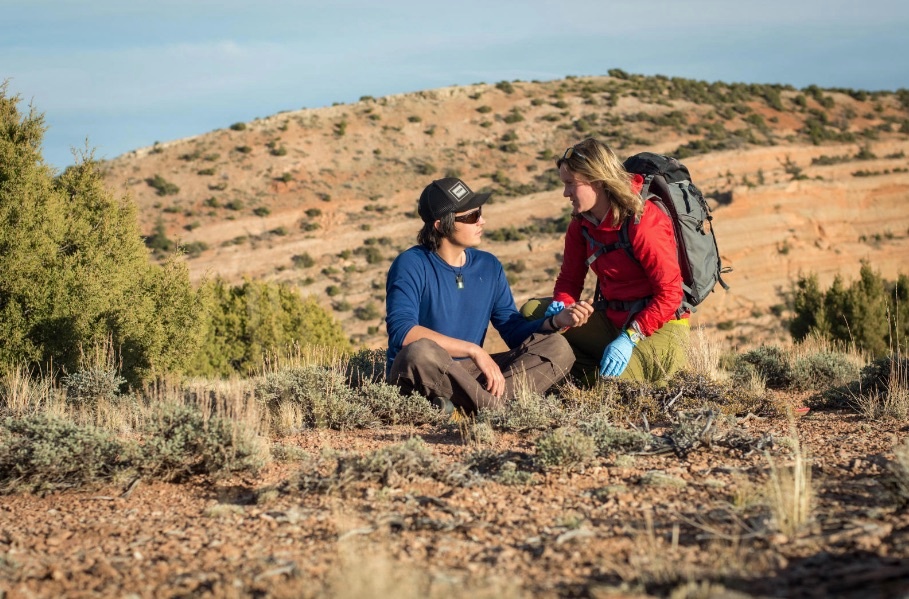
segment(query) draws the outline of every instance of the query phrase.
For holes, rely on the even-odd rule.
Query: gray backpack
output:
[[[668,214],[672,221],[678,248],[678,256],[683,282],[684,298],[677,312],[677,316],[694,310],[718,284],[728,291],[729,287],[722,279],[722,274],[731,272],[731,268],[722,266],[712,224],[713,217],[701,191],[693,184],[687,167],[674,158],[648,152],[644,152],[629,157],[623,164],[628,172],[642,175],[645,181],[640,196],[650,200]],[[634,259],[629,231],[633,218],[627,218],[619,230],[619,241],[608,246],[595,242],[600,248],[588,260],[588,266],[601,254],[616,249],[623,249]],[[637,302],[622,306],[615,304],[615,308],[636,311],[642,308],[648,298],[643,298]]]

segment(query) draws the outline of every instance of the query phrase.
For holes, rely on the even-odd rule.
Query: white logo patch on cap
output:
[[[457,183],[449,189],[449,193],[453,196],[459,201],[461,200],[470,193],[470,191],[463,182],[459,182]]]

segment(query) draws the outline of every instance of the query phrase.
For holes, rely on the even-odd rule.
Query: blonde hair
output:
[[[592,138],[588,138],[570,147],[556,163],[557,167],[565,163],[570,171],[583,177],[592,183],[597,182],[602,184],[610,204],[609,212],[613,223],[619,223],[629,216],[639,217],[643,211],[644,203],[640,195],[634,192],[631,186],[632,176],[624,168],[622,163],[613,151],[604,143]]]

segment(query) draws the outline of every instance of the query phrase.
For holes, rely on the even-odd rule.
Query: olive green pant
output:
[[[687,319],[669,321],[650,336],[640,341],[633,352],[628,365],[619,378],[625,380],[657,382],[665,381],[687,364],[687,351],[690,329]],[[594,384],[598,375],[600,361],[607,346],[622,332],[607,319],[604,312],[599,310],[594,312],[583,326],[570,329],[564,333],[575,355],[575,362],[570,374],[577,383],[588,386]],[[542,318],[553,298],[534,298],[527,301],[521,308],[522,315],[531,320]]]

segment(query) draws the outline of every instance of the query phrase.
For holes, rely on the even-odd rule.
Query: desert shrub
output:
[[[152,250],[153,254],[158,258],[162,257],[176,249],[177,244],[167,236],[166,229],[163,219],[159,216],[156,221],[151,235],[145,238],[145,246]]]
[[[509,82],[506,79],[495,84],[496,88],[502,91],[506,94],[510,94],[514,93],[515,89],[513,85]]]
[[[20,119],[16,106],[19,98],[6,96],[5,86],[0,86],[0,209],[0,339],[0,366],[52,364],[73,373],[79,366],[79,346],[90,347],[111,338],[115,347],[122,348],[122,375],[133,385],[156,372],[182,368],[187,351],[195,348],[198,332],[198,299],[189,282],[187,266],[171,261],[159,266],[151,262],[139,232],[135,205],[126,198],[114,198],[105,186],[99,164],[88,154],[55,178],[40,156],[44,117],[34,112]]]
[[[369,301],[364,304],[355,308],[354,310],[354,314],[357,319],[366,321],[378,319],[381,316],[381,312],[376,302]]]
[[[342,351],[349,350],[349,342],[338,322],[332,316],[314,297],[303,298],[296,289],[287,284],[247,281],[240,285],[231,285],[221,279],[214,279],[204,284],[200,291],[204,303],[201,344],[191,357],[189,373],[207,376],[227,376],[234,373],[245,375],[260,367],[267,355],[285,350],[291,346],[327,348]]]
[[[15,419],[7,418],[0,427],[0,490],[7,492],[20,490],[31,491],[41,491],[78,486],[108,481],[128,471],[132,454],[129,445],[119,441],[109,433],[89,425],[79,425],[63,417],[42,413]]]
[[[262,217],[269,215],[271,212],[269,208],[265,206],[259,206],[254,209],[253,212],[254,215]]]
[[[500,484],[508,486],[522,486],[532,484],[536,467],[531,456],[521,452],[510,451],[498,452],[487,449],[481,449],[470,454],[465,461],[465,466],[472,472],[491,479]]]
[[[478,421],[487,423],[495,429],[500,430],[518,432],[549,429],[561,422],[564,416],[564,411],[562,401],[554,395],[540,395],[525,393],[518,393],[516,398],[505,408],[482,410],[478,416]]]
[[[180,246],[181,248],[189,258],[195,258],[199,256],[203,252],[209,248],[208,244],[202,241],[193,241]]]
[[[787,389],[793,386],[793,375],[791,361],[791,355],[777,346],[761,346],[738,356],[736,362],[733,373],[733,377],[736,382],[743,383],[752,369],[761,375],[765,381],[768,388],[777,389]]]
[[[168,181],[156,173],[154,176],[146,179],[146,183],[151,187],[156,190],[157,195],[162,196],[179,194],[180,188],[175,184]]]
[[[242,131],[246,130],[247,126],[246,123],[242,122],[237,122],[230,125],[230,129],[234,131]]]
[[[359,401],[366,407],[369,412],[383,424],[392,425],[415,425],[441,422],[443,415],[439,410],[434,409],[426,398],[418,394],[402,394],[397,386],[379,382],[366,384],[358,389]]]
[[[299,415],[301,425],[311,428],[328,428],[340,430],[351,428],[374,426],[377,422],[377,418],[359,398],[357,392],[348,385],[344,373],[329,367],[312,365],[284,369],[267,374],[257,383],[255,393],[257,401],[261,403],[273,414],[277,414],[282,408],[282,404],[286,402],[296,409]]]
[[[143,475],[168,481],[182,480],[192,475],[203,474],[209,475],[240,471],[255,471],[264,464],[265,458],[262,447],[257,441],[255,433],[244,428],[241,423],[219,415],[206,415],[197,406],[183,405],[171,405],[160,408],[144,432],[144,441],[135,463]]]
[[[364,384],[384,381],[387,362],[387,349],[363,349],[353,354],[346,362],[345,368],[348,382],[353,385],[360,385]]]
[[[415,173],[425,176],[433,175],[438,169],[430,160],[416,158],[412,158],[410,161]]]
[[[594,458],[596,453],[596,444],[592,438],[578,430],[565,427],[561,427],[545,434],[535,442],[537,459],[541,465],[548,468],[559,467],[570,469],[582,468]]]
[[[794,386],[797,390],[824,389],[844,385],[854,380],[859,376],[860,368],[844,352],[818,351],[797,358],[792,367]]]
[[[862,369],[859,380],[853,381],[845,385],[831,389],[818,398],[821,405],[840,407],[851,407],[867,418],[876,420],[884,418],[900,420],[905,420],[909,415],[909,358],[904,357],[901,352],[876,359]]]
[[[116,368],[104,365],[92,365],[64,375],[61,380],[68,401],[79,404],[94,404],[100,401],[114,401],[118,395],[121,387],[127,382],[119,373]]]
[[[504,123],[513,124],[525,120],[525,118],[518,108],[514,107],[503,119]]]
[[[343,491],[358,483],[378,484],[383,487],[396,488],[407,482],[423,479],[433,479],[454,486],[466,486],[473,480],[468,470],[460,465],[445,467],[420,438],[414,437],[403,443],[389,446],[361,455],[346,453],[334,456],[335,468],[331,474],[325,475],[319,471],[325,467],[317,461],[301,471],[297,478],[296,486],[301,490],[309,492],[330,492],[336,490]]]
[[[597,455],[604,457],[617,454],[623,454],[641,452],[651,444],[651,435],[645,432],[634,429],[625,429],[615,426],[607,418],[597,418],[581,425],[582,432],[593,440]]]
[[[862,261],[859,278],[847,287],[841,277],[837,276],[829,289],[821,291],[815,274],[799,277],[792,292],[792,307],[794,316],[789,326],[790,332],[797,341],[811,334],[846,344],[850,344],[875,356],[887,355],[899,342],[904,351],[909,345],[909,277],[901,274],[896,282],[887,281],[871,268],[870,263]]]
[[[305,253],[292,256],[291,260],[294,266],[298,268],[309,268],[315,264],[315,259],[307,252],[303,252]]]

